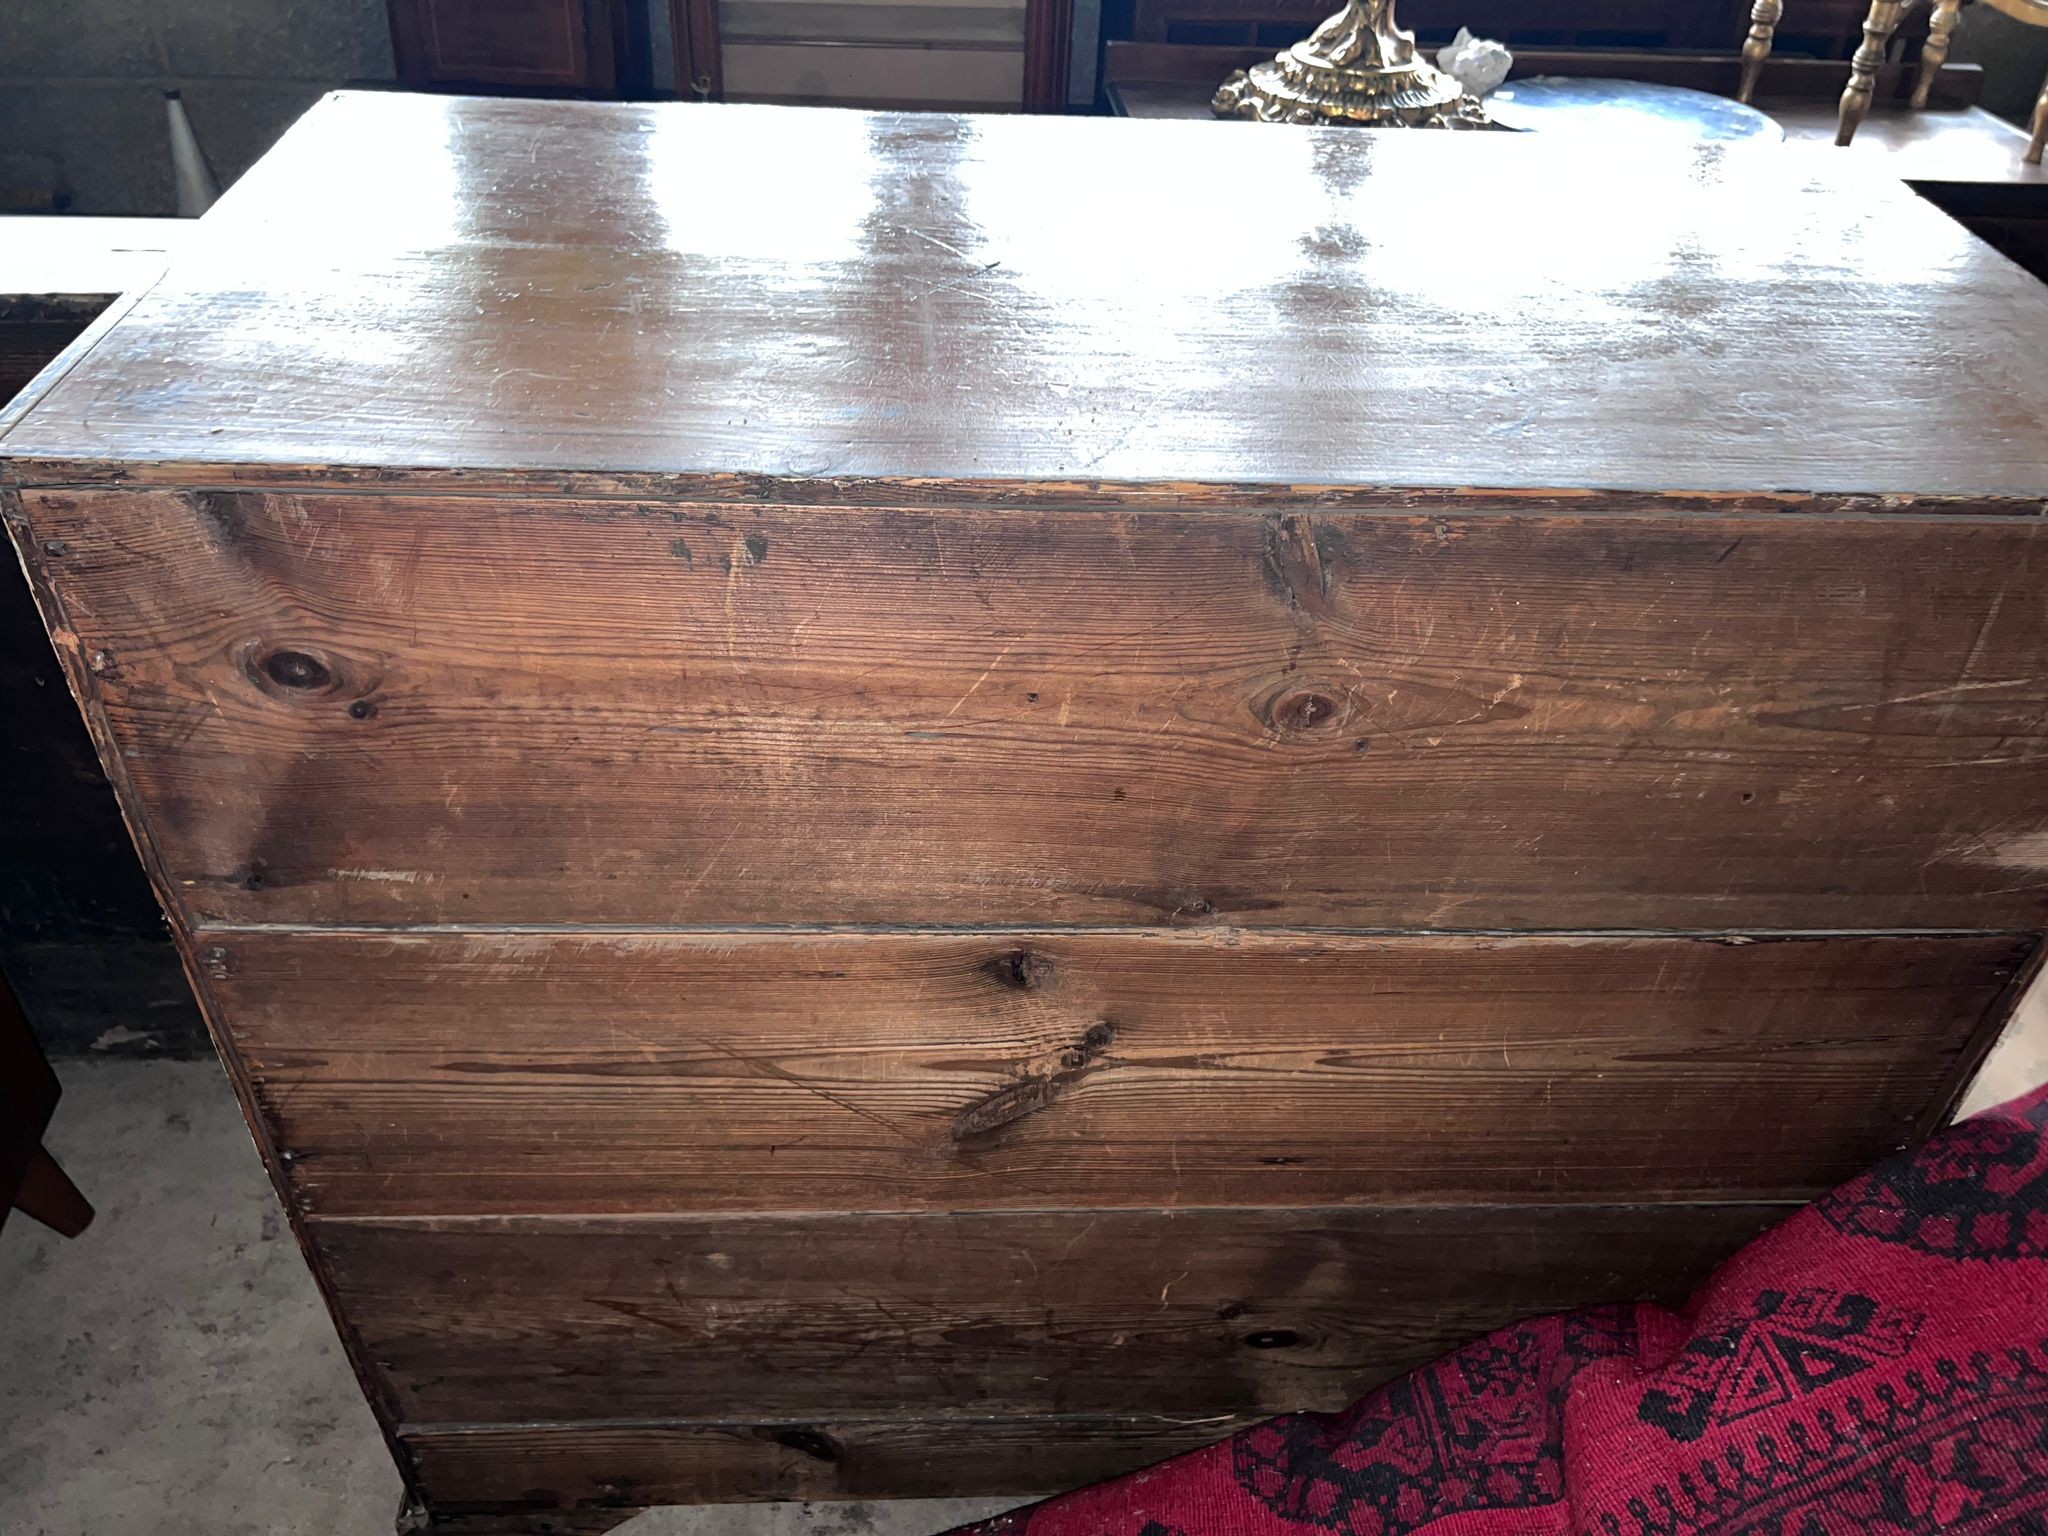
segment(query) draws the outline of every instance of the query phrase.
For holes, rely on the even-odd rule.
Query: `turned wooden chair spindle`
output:
[[[1871,107],[1878,74],[1897,26],[1919,0],[1873,0],[1863,25],[1863,40],[1852,58],[1850,78],[1842,99],[1836,144],[1848,146]],[[1933,0],[1928,35],[1922,53],[1910,107],[1917,110],[1927,107],[1931,89],[1948,57],[1962,0]],[[1772,48],[1775,31],[1783,11],[1783,0],[1755,0],[1750,30],[1743,46],[1738,100],[1748,102]],[[2030,141],[2023,158],[2030,164],[2041,164],[2048,137],[2048,84],[2044,84],[2032,115]],[[2048,0],[1985,0],[1986,4],[2022,22],[2048,27]]]
[[[1749,103],[1762,68],[1772,49],[1776,26],[1782,15],[1783,7],[1782,0],[1755,0],[1751,15],[1752,24],[1742,49],[1742,72],[1736,99],[1744,103]]]

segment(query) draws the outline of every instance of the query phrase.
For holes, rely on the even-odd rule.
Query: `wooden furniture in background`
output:
[[[1067,110],[1074,17],[1072,0],[1026,0],[1023,107],[1033,112],[1062,112]]]
[[[1886,63],[1889,42],[1905,12],[1910,9],[1914,0],[1872,0],[1863,26],[1864,37],[1853,58],[1851,76],[1840,103],[1837,144],[1846,146],[1869,111],[1875,91],[1877,71]],[[1929,82],[1948,57],[1951,37],[1960,12],[1961,0],[1932,0],[1928,34],[1921,53],[1922,82]],[[1928,84],[1916,84],[1911,106],[1921,110],[1928,105]]]
[[[1874,69],[1884,61],[1887,44],[1910,0],[1873,0],[1865,24],[1865,43],[1857,51],[1851,82],[1842,99],[1837,143],[1850,143],[1871,104]],[[1924,57],[1936,68],[1946,57],[1961,0],[1932,0],[1933,14]],[[2044,147],[2048,145],[2048,84],[2044,84],[2032,115],[2031,132],[2023,157],[2027,164],[2041,165]],[[1984,0],[1995,9],[2018,20],[2048,27],[2048,4],[2042,0]],[[1912,105],[1917,108],[1927,105],[1923,92],[1916,92]]]
[[[0,814],[0,964],[43,1044],[55,1054],[88,1050],[184,1055],[205,1049],[205,1037],[188,986],[108,784],[70,698],[18,564],[0,572]],[[11,399],[122,293],[155,282],[171,249],[195,227],[175,219],[92,218],[66,215],[0,218],[0,420]]]
[[[879,0],[667,0],[678,96],[699,100],[736,99],[938,108],[1065,110],[1073,0],[962,0],[949,6]],[[648,93],[651,72],[643,8],[628,0],[388,0],[400,80],[413,90],[632,97]]]
[[[1111,111],[1120,116],[1213,118],[1208,97],[1226,73],[1269,56],[1270,50],[1250,45],[1215,46],[1111,41],[1104,48],[1104,89]],[[1615,78],[1684,87],[1724,95],[1736,90],[1744,65],[1729,53],[1615,52],[1524,50],[1516,53],[1511,77]],[[1759,105],[1777,116],[1789,103],[1803,121],[1814,104],[1824,99],[1832,109],[1848,75],[1847,63],[1780,55],[1764,65]],[[1910,130],[1905,137],[1924,138],[1955,126],[1938,120],[1947,112],[1961,113],[1976,133],[1990,123],[1995,139],[2008,138],[2010,126],[1974,107],[1981,90],[1982,70],[1976,65],[1946,64],[1930,77],[1937,120],[1931,128]],[[1879,73],[1879,99],[1902,95],[1917,73],[1906,65],[1888,65]],[[2026,179],[2014,165],[2000,164],[2001,179]]]
[[[9,1211],[18,1209],[66,1237],[78,1237],[94,1217],[92,1207],[41,1143],[62,1091],[39,1047],[5,979],[0,977],[0,1226],[4,1226]]]
[[[1920,71],[1915,65],[1888,64],[1877,75],[1877,97],[1886,107],[1872,116],[1857,139],[1859,156],[1897,177],[2033,273],[2048,281],[2048,172],[2023,160],[2026,133],[1976,105],[1983,74],[1978,66],[1948,63],[1930,77],[1931,101],[1928,111],[1903,110]],[[1212,120],[1210,102],[1217,80],[1266,56],[1261,48],[1111,42],[1104,51],[1104,93],[1114,114],[1132,117]],[[1786,130],[1786,153],[1809,153],[1833,142],[1848,64],[1778,55],[1765,64],[1757,104]],[[1734,88],[1740,66],[1730,55],[1517,53],[1513,78],[1543,75],[1633,79],[1725,94]]]
[[[676,93],[683,98],[707,101],[724,99],[724,88],[718,0],[668,0]]]
[[[700,99],[869,106],[1060,112],[1067,107],[1073,0],[966,0],[949,5],[883,0],[669,0],[679,94]]]
[[[512,92],[601,96],[644,94],[647,84],[644,10],[638,0],[387,0],[399,80],[411,91]]]
[[[1871,0],[1863,22],[1863,40],[1853,56],[1851,74],[1840,100],[1835,143],[1845,146],[1853,141],[1880,90],[1879,78],[1886,66],[1889,46],[1903,19],[1914,11],[1917,0]],[[1928,26],[1910,106],[1916,111],[1928,108],[1933,85],[1947,59],[1962,0],[1930,0]],[[1774,30],[1784,8],[1780,0],[1756,0],[1753,24],[1743,50],[1744,70],[1737,98],[1748,102],[1761,69],[1772,51]],[[2031,131],[2021,156],[2027,165],[2041,165],[2044,146],[2048,146],[2048,83],[2044,85],[2032,116]],[[1995,9],[2024,22],[2048,27],[2048,0],[1984,0]]]
[[[2048,925],[2048,617],[2036,601],[2048,467],[2048,311],[2035,284],[1911,194],[1744,152],[1645,151],[1594,177],[1532,136],[1298,133],[1237,126],[340,95],[315,109],[214,213],[215,238],[118,319],[4,432],[7,518],[271,1170],[428,1529],[591,1532],[662,1500],[1036,1491],[1134,1466],[1279,1409],[1328,1406],[1509,1317],[1604,1298],[1671,1295],[1796,1203],[1942,1120],[2003,1023]],[[1514,263],[1383,210],[1454,181],[1517,230]],[[1862,302],[1905,254],[1916,286],[1875,331]]]
[[[1932,74],[1929,110],[1901,110],[1920,72],[1916,66],[1891,63],[1878,72],[1877,99],[1886,107],[1872,116],[1857,140],[1860,157],[1881,159],[1883,172],[1896,177],[2042,280],[2048,282],[2048,172],[2023,160],[2027,134],[1976,104],[1983,77],[1979,66],[1948,63]],[[1123,117],[1213,120],[1210,100],[1218,80],[1267,56],[1265,48],[1112,42],[1104,49],[1103,90],[1112,112]],[[1815,152],[1833,141],[1848,64],[1780,55],[1765,64],[1757,104],[1785,129],[1787,153]],[[1726,94],[1733,89],[1741,66],[1730,54],[1705,55],[1518,52],[1513,77],[1556,75],[1633,79]]]
[[[2048,149],[2048,81],[2044,81],[2043,87],[2037,97],[2030,121],[2030,140],[2026,158],[2030,164],[2042,164],[2044,149]],[[2048,26],[2048,4],[2040,0],[1985,0],[1996,10],[2030,24]]]
[[[1478,35],[1506,39],[1517,53],[1568,50],[1707,52],[1729,54],[1742,33],[1751,0],[1546,0],[1540,7],[1523,0],[1422,0],[1402,20],[1429,49],[1446,42],[1461,24]],[[1266,52],[1294,41],[1330,12],[1330,0],[1134,0],[1127,29],[1119,30],[1113,12],[1105,11],[1106,37],[1138,42],[1261,46]],[[1799,0],[1792,17],[1801,30],[1780,38],[1783,51],[1827,58],[1846,57],[1854,47],[1867,0]]]

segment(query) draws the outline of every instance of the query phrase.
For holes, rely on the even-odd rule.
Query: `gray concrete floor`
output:
[[[100,1211],[84,1237],[65,1243],[18,1215],[0,1233],[0,1534],[24,1536],[387,1536],[399,1498],[398,1482],[215,1062],[100,1061],[62,1064],[65,1094],[49,1143]],[[918,1536],[1004,1508],[1004,1502],[966,1501],[763,1505],[649,1512],[620,1530],[637,1536]],[[1979,1108],[2048,1079],[2048,995],[2038,989],[1969,1098]]]
[[[259,1163],[219,1065],[206,1062],[73,1061],[58,1064],[65,1091],[48,1143],[99,1211],[87,1233],[67,1243],[17,1214],[0,1231],[0,1536],[391,1536],[401,1486]],[[752,1505],[653,1511],[620,1528],[622,1536],[921,1536],[1006,1508],[1017,1501],[940,1500],[881,1503]]]

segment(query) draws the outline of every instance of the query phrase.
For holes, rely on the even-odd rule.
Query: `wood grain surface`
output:
[[[1559,156],[1523,136],[1223,132],[1214,124],[867,114],[699,104],[617,105],[340,94],[315,107],[230,194],[132,318],[0,443],[21,458],[188,465],[335,465],[526,470],[537,487],[573,470],[953,479],[1715,490],[2039,497],[2048,480],[2048,299],[2034,282],[1899,184],[1714,146],[1602,145]],[[1459,239],[1433,212],[1446,184],[1514,236],[1511,260],[1493,241]],[[1911,295],[1874,323],[1869,301],[1905,280]]]
[[[1023,1417],[823,1419],[797,1422],[718,1420],[646,1425],[498,1426],[406,1432],[400,1438],[422,1481],[436,1493],[432,1536],[582,1536],[629,1517],[643,1504],[1050,1494],[1122,1474],[1224,1438],[1251,1421],[1230,1415],[1120,1417],[1075,1415]]]
[[[1092,1210],[917,1215],[311,1223],[310,1232],[367,1354],[379,1366],[391,1418],[409,1427],[488,1421],[796,1420],[845,1416],[1203,1415],[1339,1407],[1379,1381],[1520,1317],[1592,1302],[1681,1297],[1716,1262],[1793,1207],[1714,1204],[1664,1207]]]
[[[1959,1093],[1958,1070],[2034,941],[1994,936],[1780,941],[1187,935],[1155,933],[971,935],[214,935],[201,957],[303,1207],[322,1214],[566,1213],[1810,1197],[1906,1141],[1930,1109]]]
[[[1329,1405],[1513,1316],[1607,1299],[1676,1296],[1783,1211],[1935,1124],[2002,1023],[2048,921],[2047,296],[1902,186],[1837,181],[1834,159],[1432,135],[340,94],[320,106],[194,230],[156,286],[126,296],[0,417],[0,495],[52,637],[351,1359],[434,1530],[587,1532],[661,1499],[1042,1489],[1124,1470],[1279,1408]],[[1515,234],[1510,252],[1444,225],[1446,185]]]
[[[1226,923],[1405,928],[2038,928],[2047,893],[2048,613],[2027,598],[2048,564],[2037,520],[1458,516],[696,507],[663,502],[31,490],[22,531],[62,608],[58,638],[90,672],[181,904],[202,923]]]

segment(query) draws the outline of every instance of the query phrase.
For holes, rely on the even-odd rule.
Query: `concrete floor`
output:
[[[7,1536],[389,1536],[400,1486],[215,1062],[122,1061],[61,1063],[66,1092],[49,1143],[100,1210],[84,1237],[65,1243],[18,1215],[0,1233],[0,1532]],[[635,1536],[919,1536],[1004,1508],[1004,1502],[966,1501],[761,1505],[650,1512],[620,1530]],[[2048,996],[2037,990],[1969,1099],[1978,1108],[2048,1079]]]
[[[65,1091],[48,1143],[99,1211],[83,1237],[67,1243],[17,1214],[0,1231],[0,1536],[390,1536],[401,1492],[397,1476],[263,1172],[219,1065],[205,1062],[74,1061],[58,1063]],[[620,1528],[622,1536],[920,1536],[1006,1508],[1017,1501],[943,1500],[825,1505],[781,1504],[653,1511]]]

